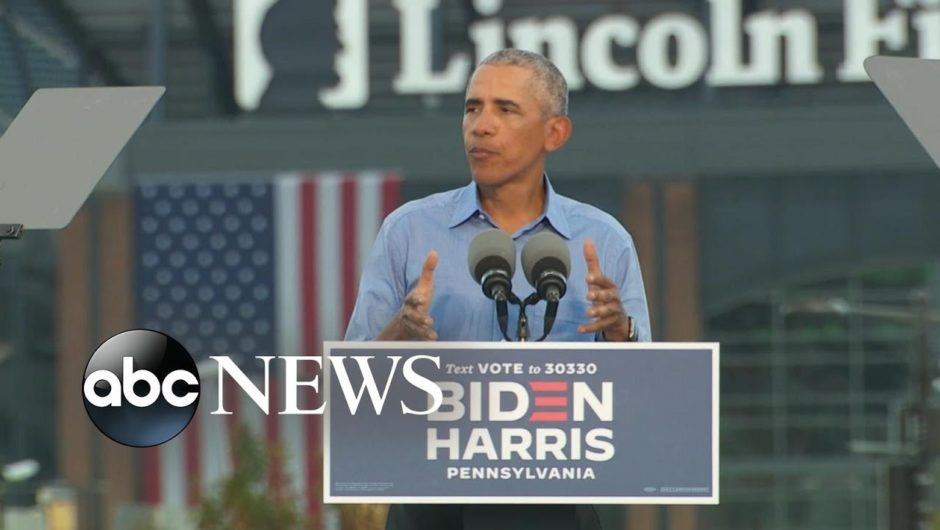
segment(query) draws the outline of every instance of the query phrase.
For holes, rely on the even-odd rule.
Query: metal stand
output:
[[[515,294],[510,292],[508,296],[508,303],[518,306],[520,310],[517,323],[517,335],[516,340],[519,342],[526,342],[532,340],[529,330],[528,323],[528,318],[526,314],[526,308],[534,305],[544,299],[535,291],[523,300],[519,299]],[[553,301],[549,301],[549,311],[546,312],[547,318],[543,335],[535,341],[543,341],[547,336],[554,321],[554,313],[557,309],[557,300]],[[504,327],[504,320],[500,320],[500,324],[501,330],[506,341],[511,341]],[[498,312],[505,319],[505,302],[503,306],[497,306]]]
[[[23,229],[23,224],[0,224],[0,244],[3,240],[12,239],[19,239],[22,233]],[[2,261],[0,261],[0,266],[2,266]]]
[[[7,239],[16,239],[20,238],[23,228],[23,224],[0,224],[0,241]]]

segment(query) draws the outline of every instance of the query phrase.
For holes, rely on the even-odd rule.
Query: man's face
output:
[[[545,116],[545,102],[531,71],[523,67],[484,65],[476,70],[467,88],[463,121],[463,136],[465,148],[473,178],[479,185],[496,186],[526,178],[540,178],[543,170],[549,132],[548,120]]]

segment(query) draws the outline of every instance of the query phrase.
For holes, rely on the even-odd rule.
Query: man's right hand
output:
[[[432,249],[428,254],[421,274],[413,290],[407,295],[401,308],[392,320],[376,338],[381,341],[410,340],[424,340],[433,341],[439,337],[432,327],[433,321],[429,313],[433,292],[433,274],[439,260],[438,253]]]

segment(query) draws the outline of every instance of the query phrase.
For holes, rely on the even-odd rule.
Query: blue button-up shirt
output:
[[[495,303],[486,297],[469,272],[468,251],[472,239],[481,232],[496,226],[480,204],[476,184],[472,182],[465,187],[429,196],[403,205],[384,220],[364,267],[355,308],[345,336],[346,340],[373,340],[393,318],[420,276],[428,251],[437,250],[440,258],[434,274],[433,293],[430,314],[440,341],[502,341],[495,313]],[[544,230],[554,231],[566,241],[572,257],[567,292],[560,302],[555,322],[547,341],[594,341],[595,334],[578,334],[577,327],[592,320],[586,313],[591,304],[587,299],[587,266],[583,256],[583,242],[589,238],[595,242],[602,272],[617,284],[627,314],[634,318],[641,342],[650,340],[649,316],[639,263],[632,238],[617,220],[597,208],[557,194],[546,177],[546,202],[543,214],[512,235],[516,248],[516,272],[513,278],[513,292],[522,300],[535,290],[526,280],[521,267],[521,250],[530,238]],[[545,301],[526,309],[532,340],[541,336]],[[509,335],[515,339],[518,309],[511,305]]]

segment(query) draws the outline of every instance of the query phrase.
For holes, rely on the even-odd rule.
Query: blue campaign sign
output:
[[[718,344],[709,343],[451,343],[327,342],[325,361],[324,500],[339,503],[665,503],[716,504],[718,500]],[[434,402],[437,387],[440,404],[432,414],[423,414]]]

